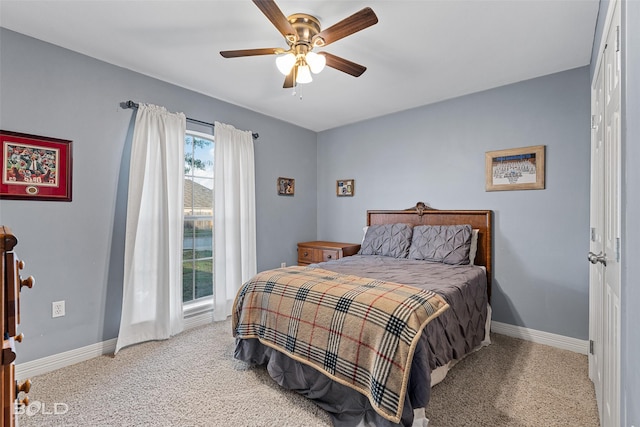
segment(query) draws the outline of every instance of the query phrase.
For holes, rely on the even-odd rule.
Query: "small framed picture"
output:
[[[485,159],[485,167],[486,191],[523,190],[545,189],[545,145],[535,146],[486,152]]]
[[[295,179],[291,178],[279,177],[277,180],[277,189],[278,195],[289,196],[293,196],[295,192]]]
[[[346,179],[344,180],[337,180],[337,196],[353,196],[355,191],[355,179]]]
[[[38,200],[43,201],[71,201],[72,181],[72,158],[71,141],[53,138],[0,130],[0,143],[1,147],[0,160],[2,166],[2,176],[0,180],[0,198],[7,199]]]

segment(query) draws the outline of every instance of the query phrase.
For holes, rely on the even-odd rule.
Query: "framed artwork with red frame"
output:
[[[72,201],[72,141],[0,130],[0,158],[2,166],[0,181],[0,199],[13,199],[55,201]]]

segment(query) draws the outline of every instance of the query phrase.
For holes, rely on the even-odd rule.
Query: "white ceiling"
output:
[[[309,13],[320,19],[323,29],[368,6],[375,10],[379,23],[321,49],[365,66],[367,70],[359,79],[328,67],[309,84],[302,86],[303,100],[292,95],[292,89],[282,89],[284,78],[276,69],[274,56],[223,59],[218,51],[251,48],[287,47],[284,38],[250,0],[110,0],[0,0],[0,26],[253,110],[314,131],[319,131],[439,101],[589,64],[598,10],[598,0],[460,0],[276,1],[284,14]]]

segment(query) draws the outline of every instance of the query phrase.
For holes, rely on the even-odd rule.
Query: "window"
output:
[[[184,193],[183,263],[183,304],[193,305],[206,300],[210,300],[213,293],[213,199],[214,177],[214,141],[212,135],[187,130],[185,138]]]

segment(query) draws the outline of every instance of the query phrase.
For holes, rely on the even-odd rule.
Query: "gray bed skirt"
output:
[[[290,358],[282,353],[262,344],[256,339],[236,340],[235,358],[253,365],[265,365],[269,374],[280,386],[297,392],[313,401],[320,407],[329,413],[334,426],[339,427],[373,426],[380,427],[412,426],[414,418],[414,408],[425,408],[430,398],[430,371],[427,361],[426,339],[424,335],[420,340],[415,352],[410,374],[408,391],[405,397],[401,423],[394,423],[384,418],[374,410],[366,396],[348,387],[330,379],[313,368]]]

